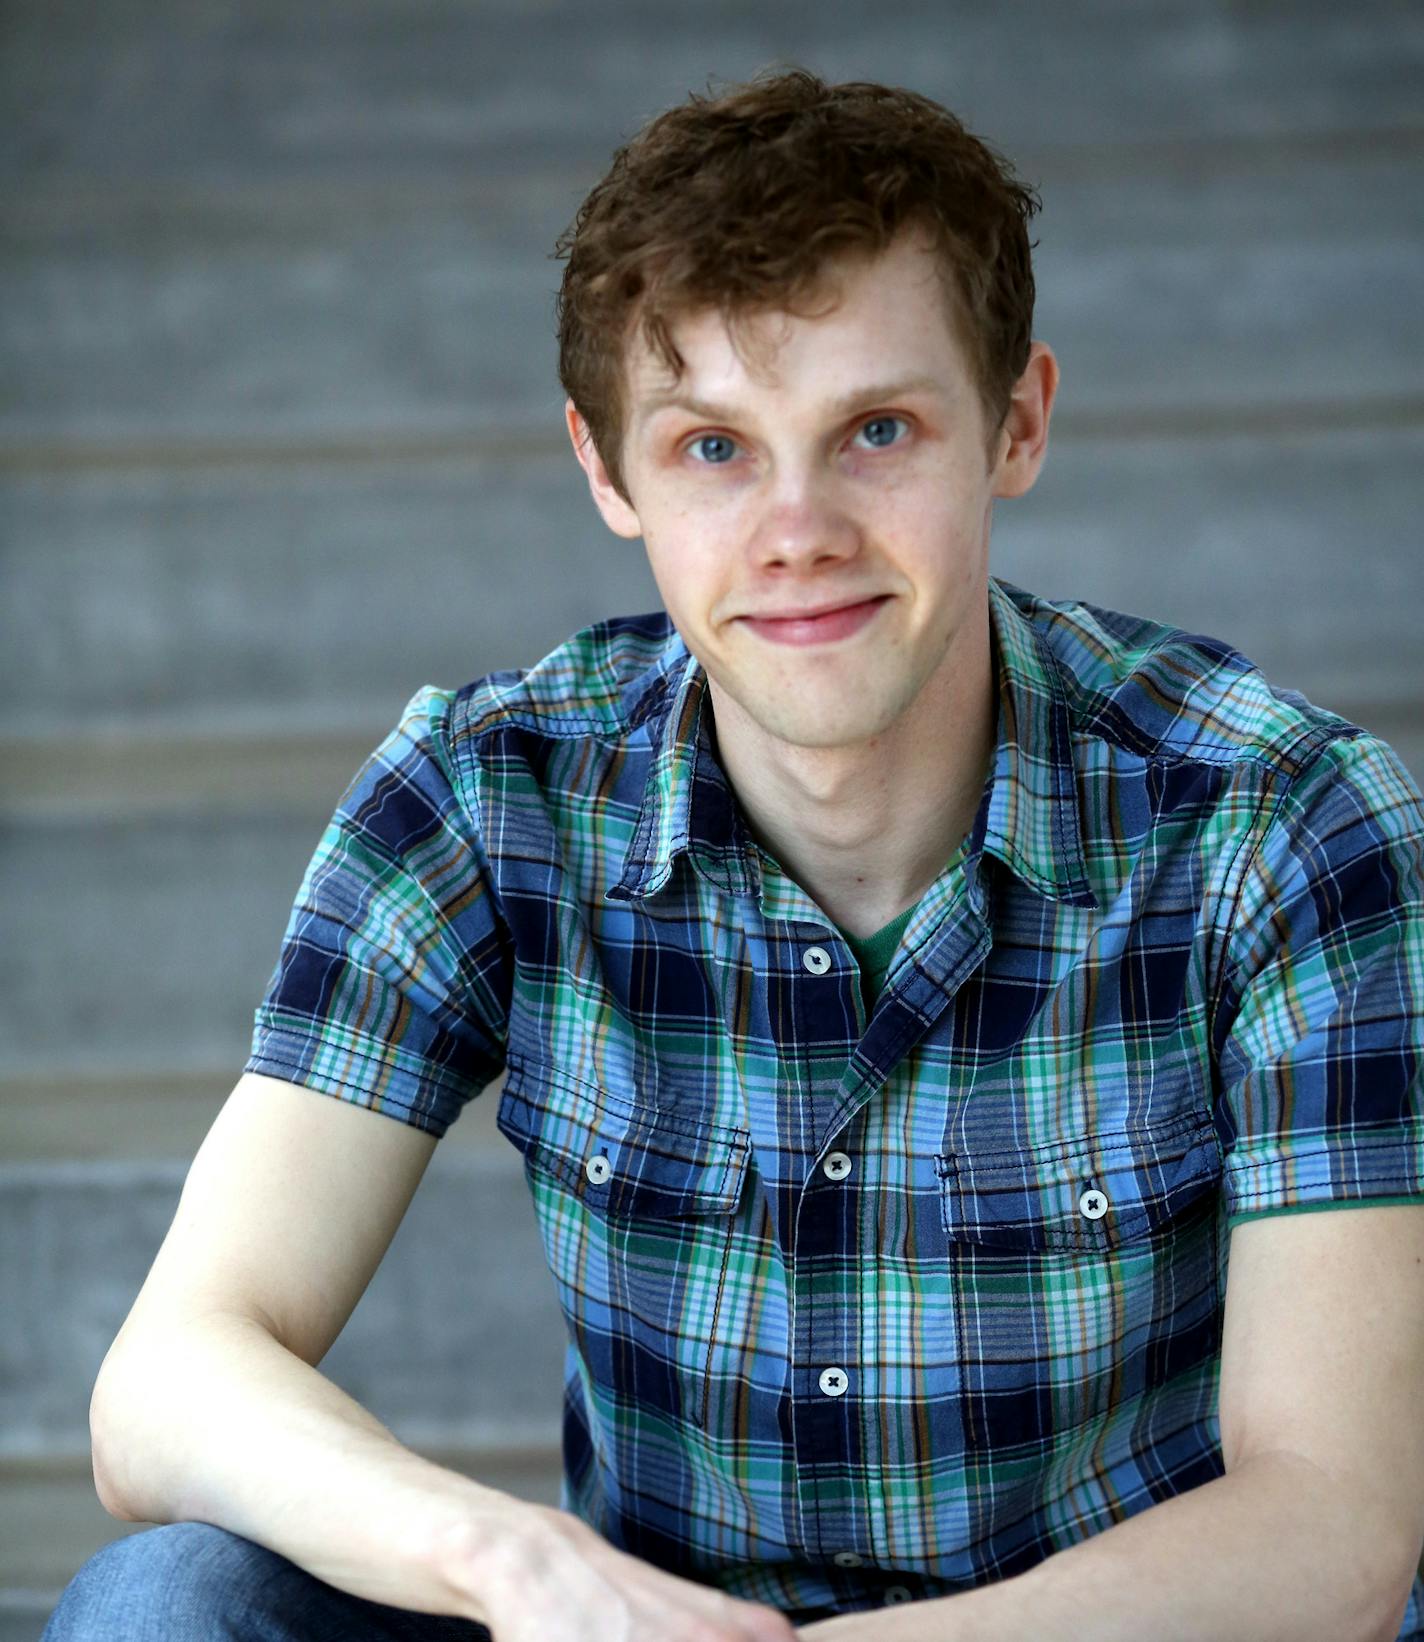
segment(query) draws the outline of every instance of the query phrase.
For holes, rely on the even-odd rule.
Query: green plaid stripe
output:
[[[458,691],[423,689],[345,793],[306,873],[257,1023],[250,1066],[441,1132],[504,1069],[499,1123],[524,1156],[550,1268],[570,1327],[565,1418],[566,1502],[615,1543],[666,1567],[803,1616],[875,1605],[892,1586],[930,1597],[997,1579],[1223,1471],[1215,1402],[1229,1227],[1255,1215],[1420,1199],[1424,1163],[1424,800],[1389,745],[1265,678],[1221,640],[990,582],[999,700],[997,751],[971,833],[907,919],[878,994],[836,925],[750,838],[711,741],[705,676],[662,613],[596,623],[530,669],[492,674]],[[802,964],[811,944],[831,958],[823,974]],[[839,1177],[820,1167],[833,1150],[852,1163]]]

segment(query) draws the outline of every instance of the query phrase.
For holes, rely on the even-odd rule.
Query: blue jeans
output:
[[[328,1585],[276,1553],[224,1529],[200,1522],[183,1522],[147,1529],[110,1543],[85,1563],[67,1586],[44,1631],[41,1642],[255,1642],[491,1642],[488,1630],[472,1621],[411,1611],[365,1600]]]

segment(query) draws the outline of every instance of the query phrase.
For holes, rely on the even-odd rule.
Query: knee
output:
[[[195,1642],[231,1634],[220,1622],[222,1614],[240,1610],[239,1594],[267,1576],[274,1553],[226,1530],[202,1522],[180,1522],[140,1531],[107,1544],[82,1566],[66,1588],[41,1637],[41,1642],[84,1642],[121,1635],[129,1642]]]

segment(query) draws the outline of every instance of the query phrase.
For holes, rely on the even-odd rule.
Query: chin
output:
[[[836,716],[811,715],[795,718],[758,716],[761,727],[766,734],[786,744],[812,750],[823,750],[861,745],[884,732],[887,723],[882,715],[871,715],[861,712]]]

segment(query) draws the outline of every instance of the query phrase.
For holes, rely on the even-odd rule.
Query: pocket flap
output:
[[[497,1120],[500,1130],[524,1153],[526,1164],[558,1179],[591,1207],[615,1215],[657,1218],[732,1212],[740,1201],[750,1146],[749,1132],[704,1124],[558,1077],[544,1069],[510,1063]]]
[[[1193,1114],[1188,1126],[1178,1122],[1165,1129],[1129,1131],[1031,1149],[974,1155],[942,1154],[935,1162],[944,1185],[942,1200],[945,1228],[952,1240],[1022,1250],[1109,1250],[1124,1242],[1149,1236],[1179,1216],[1189,1205],[1221,1186],[1222,1166],[1220,1141],[1210,1120]]]

